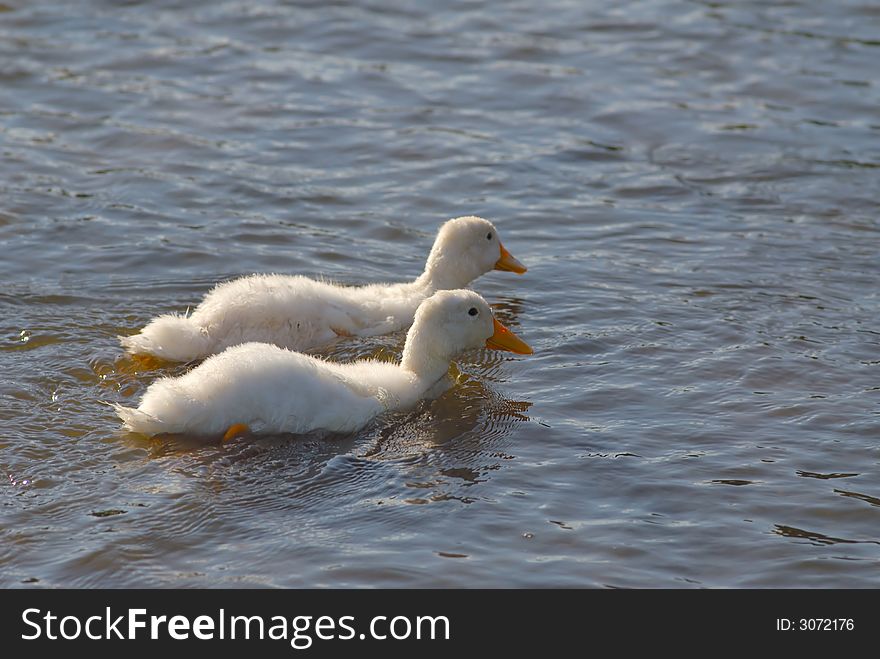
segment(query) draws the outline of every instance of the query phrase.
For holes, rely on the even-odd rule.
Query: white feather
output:
[[[411,407],[447,373],[450,360],[463,350],[484,346],[494,331],[493,316],[485,300],[471,290],[440,291],[420,305],[407,338],[401,363],[395,364],[366,360],[345,364],[334,363],[264,343],[249,343],[233,347],[211,357],[185,375],[160,379],[148,388],[137,409],[114,405],[126,429],[142,434],[179,433],[208,436],[221,435],[234,424],[245,424],[255,433],[303,433],[318,429],[345,432],[358,430],[381,412]]]
[[[414,282],[346,287],[301,276],[253,275],[217,285],[189,316],[164,315],[152,320],[139,334],[119,338],[125,349],[134,354],[149,354],[173,361],[190,361],[218,353],[228,347],[248,342],[265,342],[300,351],[327,344],[343,335],[372,336],[409,328],[418,305],[437,290],[462,288],[494,267],[500,256],[501,244],[496,228],[487,220],[470,216],[450,220],[441,227],[427,261],[424,273]]]

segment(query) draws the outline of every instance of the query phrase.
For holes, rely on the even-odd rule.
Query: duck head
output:
[[[513,352],[519,354],[532,354],[532,348],[495,319],[487,302],[477,293],[467,290],[443,290],[437,292],[422,303],[416,312],[414,322],[407,335],[401,365],[421,377],[439,379],[448,369],[450,361],[457,355],[465,350],[482,347]]]
[[[528,269],[506,250],[495,226],[487,220],[476,216],[466,216],[449,220],[441,226],[427,261],[423,279],[436,290],[461,288],[492,269],[514,272],[521,275]]]

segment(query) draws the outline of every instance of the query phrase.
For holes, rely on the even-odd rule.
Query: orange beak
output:
[[[520,354],[533,354],[532,348],[504,326],[498,320],[493,318],[494,326],[494,333],[490,338],[486,340],[486,347],[491,349],[508,351]]]
[[[526,273],[527,269],[523,264],[510,254],[506,248],[502,245],[500,245],[500,257],[494,267],[495,270],[506,271],[510,271],[519,274]]]

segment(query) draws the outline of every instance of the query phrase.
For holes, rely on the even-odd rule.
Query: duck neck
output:
[[[425,270],[415,282],[431,293],[441,290],[452,290],[466,287],[476,278],[467,267],[458,267],[441,254],[432,253],[426,264]]]
[[[433,295],[440,288],[426,270],[413,282],[414,286],[423,291],[426,297]]]
[[[437,381],[448,373],[450,358],[443,346],[438,344],[416,328],[412,328],[407,337],[404,348],[401,363],[401,367],[415,375],[429,386]]]

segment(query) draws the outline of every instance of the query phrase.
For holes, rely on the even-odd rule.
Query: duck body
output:
[[[157,317],[140,334],[122,338],[123,345],[133,353],[150,354],[172,361],[190,361],[218,353],[229,347],[248,342],[263,342],[298,351],[330,343],[341,336],[371,336],[389,333],[409,327],[418,306],[434,290],[419,281],[401,284],[378,284],[360,287],[346,287],[301,276],[255,274],[220,284],[208,293],[200,305],[188,316],[170,314]]]
[[[234,424],[245,424],[251,432],[303,433],[318,429],[339,432],[353,432],[385,410],[406,406],[415,402],[422,388],[418,378],[393,364],[367,360],[349,364],[336,364],[269,344],[248,343],[233,347],[209,358],[196,368],[180,377],[161,379],[149,387],[137,409],[117,408],[126,426],[140,434],[153,435],[168,433],[213,436],[222,435]]]
[[[341,336],[372,336],[394,332],[409,327],[421,302],[439,290],[462,288],[492,268],[523,273],[526,268],[505,250],[494,226],[485,219],[469,216],[448,221],[440,229],[422,275],[412,282],[347,287],[302,276],[256,274],[216,285],[189,316],[168,314],[155,318],[138,334],[119,339],[129,353],[153,355],[171,361],[189,361],[204,358],[232,346],[248,342],[264,342],[300,351],[328,344]]]
[[[203,436],[228,435],[232,427],[242,427],[253,433],[303,433],[315,430],[353,432],[384,411],[410,408],[447,373],[451,357],[463,349],[486,346],[526,353],[530,348],[495,321],[486,302],[473,291],[463,291],[441,291],[422,303],[410,328],[400,365],[365,359],[342,365],[265,343],[248,343],[232,347],[212,357],[182,376],[162,378],[148,388],[137,409],[114,405],[126,429],[145,435],[184,434]]]

